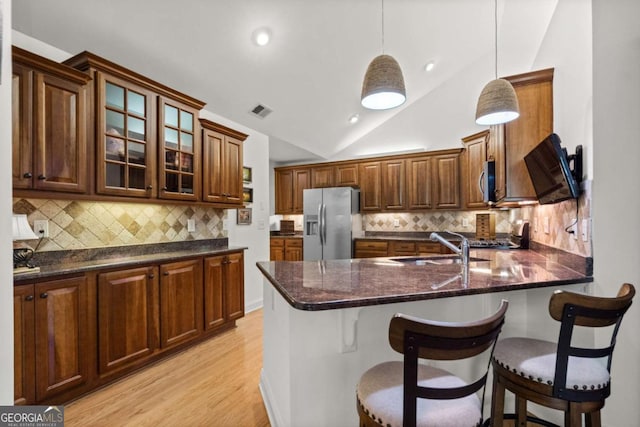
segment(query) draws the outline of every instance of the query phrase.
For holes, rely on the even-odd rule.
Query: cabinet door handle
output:
[[[31,172],[27,172],[23,174],[23,177],[26,178],[32,178],[33,176]]]
[[[40,298],[44,299],[48,297],[48,293],[46,292],[44,292],[40,294]]]
[[[45,175],[41,174],[38,176],[38,180],[45,180],[48,178]]]
[[[32,301],[34,298],[34,296],[32,295],[27,295],[25,298],[26,301]]]

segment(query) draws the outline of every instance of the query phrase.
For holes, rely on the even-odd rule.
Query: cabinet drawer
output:
[[[301,248],[303,245],[303,240],[301,239],[284,239],[285,241],[285,246],[288,248],[296,247],[297,248]]]
[[[361,249],[365,250],[370,250],[387,251],[388,242],[384,241],[366,241],[358,240],[355,244],[356,250]]]
[[[271,238],[270,241],[270,246],[273,247],[284,247],[285,243],[285,240],[281,238]]]
[[[393,241],[395,242],[391,242],[390,256],[403,255],[416,255],[416,242],[397,242]]]
[[[417,244],[417,253],[419,254],[438,253],[442,253],[442,249],[443,247],[440,243],[436,242],[422,242]]]

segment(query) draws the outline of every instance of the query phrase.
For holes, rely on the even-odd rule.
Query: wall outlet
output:
[[[396,227],[396,228],[400,226],[400,224],[399,219],[394,219],[393,222],[394,227]]]
[[[545,234],[549,234],[550,232],[550,230],[549,217],[544,217],[543,220],[543,230]]]
[[[462,218],[462,227],[469,227],[469,222],[468,218]]]
[[[187,222],[187,231],[190,232],[196,232],[195,219],[188,219]]]
[[[49,233],[48,220],[34,220],[34,231],[37,236],[41,238],[47,238],[49,237]]]

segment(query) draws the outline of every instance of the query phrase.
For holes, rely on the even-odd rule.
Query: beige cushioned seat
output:
[[[525,378],[552,386],[555,374],[557,343],[528,338],[506,338],[497,343],[493,356],[494,361],[504,368],[513,372]],[[577,390],[594,390],[606,387],[610,380],[610,376],[607,368],[605,359],[595,359],[581,358],[571,356],[568,363],[566,388]]]
[[[362,406],[365,412],[378,421],[381,425],[395,427],[402,427],[403,397],[403,362],[386,362],[375,366],[364,373],[357,388],[358,404]],[[475,393],[464,398],[449,400],[417,399],[417,426],[434,427],[451,427],[476,426],[482,417],[480,400]],[[447,388],[465,386],[465,382],[447,371],[426,365],[418,365],[418,385],[436,388]]]

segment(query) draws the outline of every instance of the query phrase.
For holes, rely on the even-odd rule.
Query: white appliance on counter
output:
[[[360,191],[349,187],[337,187],[333,188],[304,189],[303,194],[303,260],[310,260],[349,259],[353,257],[353,239],[362,235],[362,220],[359,211],[359,199]]]

